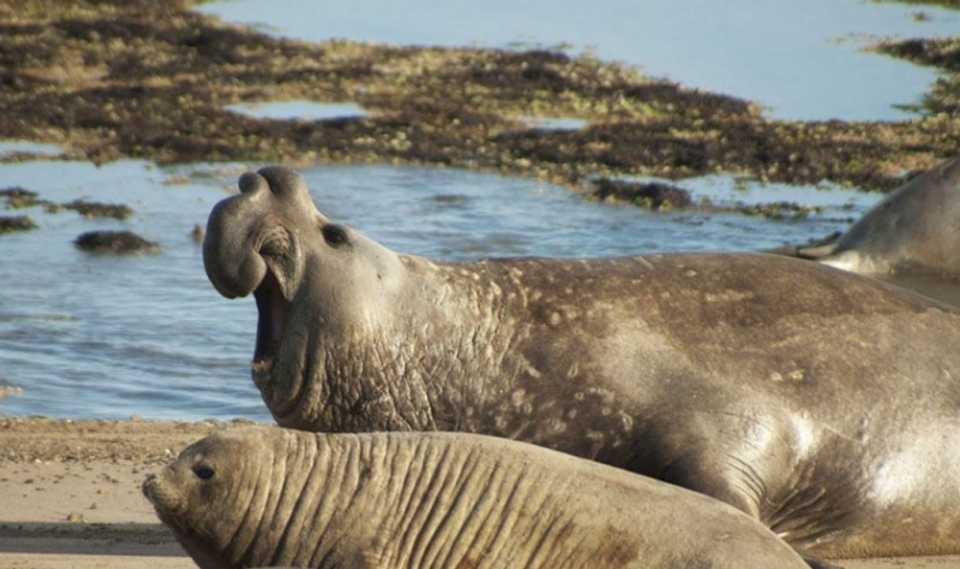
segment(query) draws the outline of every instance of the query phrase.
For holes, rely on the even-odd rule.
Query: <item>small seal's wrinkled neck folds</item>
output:
[[[144,492],[200,567],[322,566],[427,567],[445,559],[444,568],[491,554],[502,561],[515,557],[533,559],[538,547],[563,538],[562,504],[551,504],[544,489],[560,490],[564,482],[548,472],[529,472],[523,461],[500,461],[482,457],[484,449],[474,444],[457,444],[456,438],[440,435],[435,438],[403,435],[336,436],[254,427],[216,434],[184,451],[171,467],[144,482]],[[166,497],[175,494],[181,506],[170,508]],[[501,535],[497,528],[510,526],[510,534]]]

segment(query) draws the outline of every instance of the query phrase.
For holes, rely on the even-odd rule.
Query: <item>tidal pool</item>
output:
[[[47,144],[21,140],[0,140],[0,159],[13,154],[26,153],[47,156],[55,156],[61,154],[62,150],[59,146],[51,144]]]
[[[867,2],[860,0],[771,0],[760,2],[753,0],[649,0],[642,2],[617,0],[601,3],[537,0],[520,3],[508,0],[430,2],[421,0],[398,3],[384,0],[360,0],[337,3],[312,3],[293,0],[230,0],[203,4],[198,10],[232,21],[257,26],[269,33],[311,41],[322,41],[336,38],[397,44],[515,48],[557,48],[575,52],[589,51],[602,59],[635,64],[651,76],[662,77],[693,87],[737,96],[767,106],[772,117],[805,120],[890,120],[912,116],[898,106],[917,103],[936,75],[933,70],[863,50],[876,38],[954,35],[960,26],[960,12],[936,7]],[[928,17],[923,21],[913,17],[920,9]]]
[[[277,119],[296,119],[309,121],[354,118],[361,118],[367,116],[367,112],[359,106],[353,103],[324,103],[301,100],[293,101],[278,101],[229,105],[224,107],[231,111],[258,118]]]
[[[521,120],[531,128],[542,130],[554,130],[561,131],[580,130],[588,126],[589,122],[583,119],[567,117],[523,117]]]

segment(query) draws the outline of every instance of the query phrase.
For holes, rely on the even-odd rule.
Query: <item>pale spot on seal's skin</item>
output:
[[[549,324],[554,327],[559,325],[562,323],[562,319],[561,315],[557,312],[552,312],[549,317]]]
[[[511,395],[511,400],[512,404],[516,407],[520,407],[525,402],[526,393],[524,389],[516,389]]]
[[[539,379],[543,374],[536,368],[527,360],[525,358],[519,357],[518,360],[520,360],[518,363],[526,374],[535,379]]]
[[[772,372],[769,378],[771,381],[779,383],[788,380],[795,382],[802,382],[805,377],[805,372],[801,369],[794,369],[784,374],[777,372]]]
[[[917,476],[917,469],[930,464],[930,450],[921,444],[916,446],[906,446],[900,452],[891,454],[887,459],[873,474],[870,495],[871,499],[881,505],[892,505],[902,500],[904,496],[908,496],[917,490],[917,482],[922,479]]]
[[[799,416],[791,416],[789,420],[791,425],[798,456],[805,457],[813,449],[816,442],[816,433],[810,420]]]
[[[547,424],[548,430],[553,433],[558,434],[566,431],[568,425],[563,421],[557,418],[553,418],[549,420],[548,419]]]
[[[697,272],[694,270],[691,269],[684,272],[684,275],[688,277],[693,277],[697,276]]]
[[[717,302],[734,302],[753,299],[756,295],[749,291],[744,291],[726,290],[719,293],[709,293],[705,294],[705,300],[712,303]]]

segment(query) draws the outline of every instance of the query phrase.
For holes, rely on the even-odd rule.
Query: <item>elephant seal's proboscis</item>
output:
[[[254,294],[260,312],[252,377],[280,425],[318,431],[442,430],[476,432],[524,440],[662,479],[722,499],[759,519],[791,543],[830,557],[960,553],[960,315],[957,310],[878,281],[807,261],[763,254],[675,254],[587,260],[535,258],[445,262],[396,253],[317,211],[302,179],[289,169],[269,168],[241,177],[241,193],[217,204],[209,219],[203,257],[210,280],[225,297]]]
[[[186,449],[167,469],[145,481],[143,489],[158,513],[202,569],[284,564],[301,567],[347,567],[353,569],[431,568],[572,569],[804,568],[802,558],[761,523],[720,501],[656,480],[528,444],[465,433],[386,433],[362,435],[325,435],[265,427],[250,427],[212,435]]]

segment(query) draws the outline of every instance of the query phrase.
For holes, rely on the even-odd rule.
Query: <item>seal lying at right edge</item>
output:
[[[673,254],[601,259],[493,259],[465,262],[440,262],[394,252],[316,211],[303,180],[286,168],[269,168],[241,177],[241,193],[219,203],[210,216],[203,257],[209,278],[228,298],[253,293],[260,313],[252,376],[273,416],[283,426],[320,431],[441,430],[475,432],[524,440],[661,479],[724,500],[759,519],[792,544],[828,557],[852,557],[960,553],[960,312],[876,280],[797,259],[761,254]]]
[[[852,226],[834,243],[818,247],[797,248],[795,254],[801,257],[817,260],[828,265],[858,273],[876,275],[917,272],[960,280],[960,158],[955,158],[916,177],[899,188],[873,208]]]
[[[608,466],[518,442],[461,433],[383,433],[363,435],[324,435],[266,427],[251,427],[214,434],[185,449],[168,468],[144,481],[143,490],[162,519],[202,569],[219,569],[284,564],[297,567],[367,569],[585,569],[800,569],[807,567],[797,554],[760,523],[730,506],[694,492]]]

